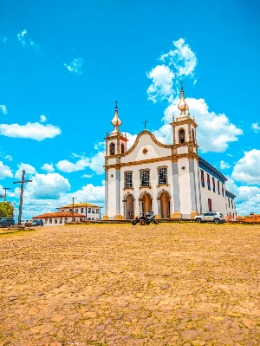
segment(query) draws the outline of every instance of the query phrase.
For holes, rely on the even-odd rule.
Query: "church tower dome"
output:
[[[114,129],[111,133],[111,135],[115,135],[115,134],[119,133],[119,126],[121,126],[122,122],[119,117],[118,112],[118,107],[117,102],[116,100],[115,113],[114,111],[114,116],[111,122],[114,127]]]
[[[189,110],[189,106],[187,104],[185,100],[184,94],[184,90],[182,86],[181,88],[180,92],[181,96],[180,94],[180,100],[178,104],[178,108],[181,112],[179,116],[179,117],[186,116],[187,116],[186,111]]]

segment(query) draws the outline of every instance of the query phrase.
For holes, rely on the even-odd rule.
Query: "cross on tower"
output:
[[[118,101],[116,99],[115,104],[115,109],[118,109]]]
[[[146,125],[148,121],[146,120],[143,121],[144,125],[144,129],[146,129]]]
[[[13,184],[21,184],[20,199],[19,211],[18,218],[18,225],[21,225],[22,210],[23,200],[24,184],[28,182],[32,182],[32,180],[24,180],[25,172],[25,170],[22,170],[22,177],[21,181],[13,182]]]

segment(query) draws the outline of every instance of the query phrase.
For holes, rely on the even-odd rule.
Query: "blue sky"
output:
[[[77,202],[87,201],[104,205],[104,138],[107,132],[111,132],[115,101],[119,101],[119,115],[122,122],[121,131],[127,133],[130,145],[144,126],[143,121],[148,120],[147,129],[155,134],[164,144],[172,141],[169,123],[173,114],[178,115],[176,104],[180,87],[180,80],[183,80],[187,101],[198,125],[199,154],[229,178],[227,188],[237,195],[236,203],[239,214],[260,213],[260,123],[258,106],[259,82],[260,40],[260,6],[258,1],[165,1],[126,1],[40,0],[36,1],[0,0],[0,194],[3,187],[10,187],[6,199],[15,203],[16,215],[19,204],[19,187],[13,183],[21,178],[22,169],[26,170],[26,178],[34,180],[25,187],[23,218],[28,218],[71,202],[73,196]]]

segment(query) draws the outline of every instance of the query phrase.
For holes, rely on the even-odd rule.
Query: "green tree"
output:
[[[0,217],[12,217],[14,213],[14,209],[13,205],[9,202],[0,202]]]

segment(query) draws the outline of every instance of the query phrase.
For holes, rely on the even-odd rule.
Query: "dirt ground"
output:
[[[146,226],[118,225],[82,225],[37,228],[36,230],[12,234],[0,235],[0,345],[49,345],[53,346],[82,345],[132,345],[195,345],[241,345],[245,346],[260,345],[259,262],[260,225],[220,225],[204,224],[172,223]]]

